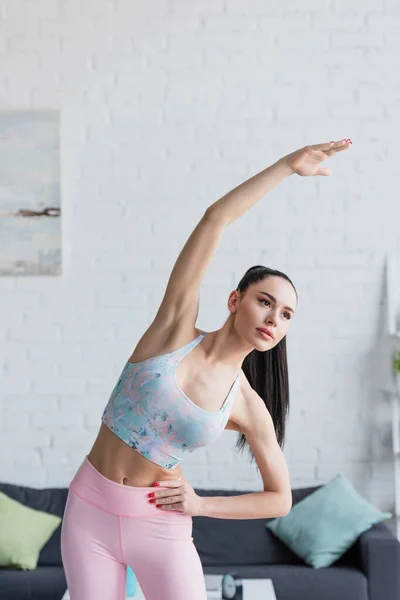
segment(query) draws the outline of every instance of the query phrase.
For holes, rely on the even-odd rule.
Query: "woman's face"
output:
[[[257,350],[264,351],[271,349],[279,343],[286,334],[297,305],[296,294],[291,284],[281,277],[273,276],[253,284],[243,293],[235,291],[230,293],[228,304],[229,311],[235,314],[235,328],[239,335]]]

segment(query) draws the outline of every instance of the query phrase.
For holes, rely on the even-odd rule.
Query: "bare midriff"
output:
[[[159,482],[169,480],[174,480],[183,476],[179,464],[174,470],[169,470],[159,466],[145,458],[137,451],[124,442],[102,423],[97,437],[92,448],[87,457],[91,464],[105,477],[117,483],[130,486],[141,487],[148,487],[153,486],[155,482]]]

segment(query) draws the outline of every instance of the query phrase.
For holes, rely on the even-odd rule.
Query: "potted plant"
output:
[[[392,359],[392,364],[393,372],[395,376],[399,376],[400,374],[400,350],[396,350],[393,354]]]

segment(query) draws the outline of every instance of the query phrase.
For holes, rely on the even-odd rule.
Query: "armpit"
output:
[[[225,429],[230,430],[241,432],[240,426],[233,421],[232,420],[228,420],[227,425],[226,423]]]

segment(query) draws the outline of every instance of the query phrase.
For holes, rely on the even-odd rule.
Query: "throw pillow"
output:
[[[296,504],[286,516],[274,519],[266,523],[266,527],[278,538],[309,565],[315,568],[328,567],[343,555],[357,539],[359,535],[375,524],[393,517],[390,513],[380,512],[359,495],[350,482],[343,475],[338,474],[335,478]]]
[[[60,517],[30,508],[0,492],[0,566],[15,567],[28,570],[36,569],[40,551],[62,521]]]

